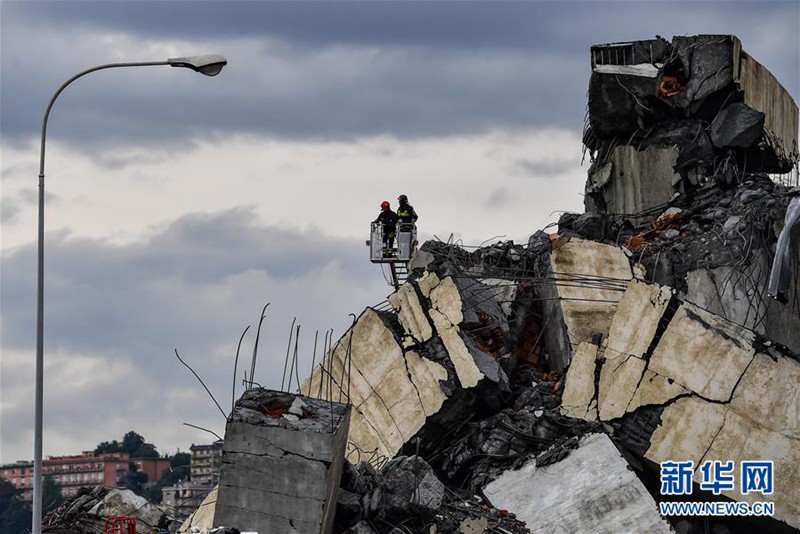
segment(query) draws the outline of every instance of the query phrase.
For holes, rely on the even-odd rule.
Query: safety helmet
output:
[[[398,201],[401,203],[407,203],[408,201],[408,200],[407,196],[403,194],[398,197]]]
[[[387,201],[383,201],[381,204],[381,209],[388,208],[390,207],[390,203]]]

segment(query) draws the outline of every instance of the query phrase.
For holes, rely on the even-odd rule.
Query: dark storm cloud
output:
[[[588,47],[594,43],[693,33],[737,33],[746,47],[798,97],[798,45],[800,5],[795,2],[699,2],[671,4],[648,2],[321,2],[3,2],[2,93],[2,133],[7,143],[34,135],[48,94],[63,79],[88,64],[104,61],[101,50],[93,50],[91,57],[65,56],[52,42],[67,48],[113,32],[127,35],[134,44],[143,39],[183,40],[205,52],[227,53],[231,64],[213,81],[174,72],[97,73],[64,94],[52,132],[73,143],[121,145],[132,144],[191,150],[191,139],[250,132],[284,138],[349,138],[381,134],[418,138],[481,133],[493,129],[513,129],[555,126],[576,130],[581,127],[588,79]],[[41,38],[31,39],[34,27]],[[41,62],[53,60],[45,71]]]
[[[574,30],[596,39],[606,35],[609,41],[650,37],[649,28],[659,19],[684,23],[672,31],[679,34],[681,29],[695,32],[698,24],[709,26],[797,14],[796,1],[720,2],[713,1],[661,5],[649,3],[580,1],[562,2],[553,1],[459,2],[447,1],[413,2],[390,1],[384,2],[269,2],[247,1],[205,2],[166,1],[143,4],[137,1],[108,2],[86,1],[56,2],[34,2],[19,8],[23,18],[57,27],[71,24],[79,27],[109,29],[156,37],[215,37],[274,36],[288,42],[305,43],[314,46],[337,44],[395,45],[433,47],[442,46],[471,49],[489,47],[527,48],[541,51],[558,50],[586,53]]]
[[[94,351],[115,346],[134,352],[158,345],[167,350],[182,338],[193,351],[203,347],[207,340],[226,335],[235,336],[237,328],[215,322],[219,310],[213,300],[245,289],[250,282],[254,283],[248,315],[273,297],[286,297],[285,292],[296,286],[300,292],[316,283],[324,283],[325,272],[333,267],[344,270],[351,285],[358,286],[362,278],[380,283],[380,276],[364,258],[363,241],[327,237],[322,234],[259,226],[251,209],[239,209],[217,214],[194,214],[185,216],[143,242],[121,246],[94,239],[74,239],[63,233],[48,236],[46,258],[48,345],[52,350]],[[30,348],[34,318],[30,298],[34,291],[35,245],[27,245],[4,252],[2,275],[3,346],[9,349]],[[273,303],[274,307],[313,302],[313,296],[298,294],[293,303]],[[342,309],[351,311],[372,302],[368,300]],[[364,286],[374,290],[376,283]]]
[[[20,10],[20,17],[53,26],[74,25],[89,29],[104,28],[156,37],[232,37],[272,35],[286,41],[313,46],[336,44],[349,44],[478,47],[488,46],[535,47],[545,38],[558,38],[557,31],[548,21],[548,16],[564,17],[565,10],[553,3],[529,2],[480,3],[476,2],[251,2],[157,2],[143,8],[140,2],[39,2]]]
[[[572,160],[550,161],[533,161],[525,159],[519,159],[513,163],[512,168],[515,173],[535,178],[546,178],[555,176],[576,168],[577,164]]]
[[[266,302],[272,302],[260,338],[256,380],[268,387],[279,388],[288,330],[293,315],[303,327],[300,341],[301,379],[309,372],[314,331],[334,328],[337,340],[350,321],[349,314],[381,301],[389,291],[377,268],[366,260],[363,240],[330,238],[320,233],[259,225],[251,209],[241,208],[218,213],[190,214],[153,233],[150,238],[140,243],[117,246],[101,240],[71,238],[65,233],[47,235],[45,339],[47,430],[86,446],[116,437],[109,434],[109,428],[158,428],[163,439],[168,427],[188,421],[221,431],[225,424],[192,375],[175,359],[173,348],[196,370],[224,406],[229,403],[236,342],[247,324],[252,325],[243,345],[239,371],[248,366],[260,310]],[[3,251],[0,279],[0,302],[3,311],[2,332],[3,373],[0,377],[4,428],[4,445],[21,451],[30,437],[34,332],[35,246],[27,245]],[[119,403],[108,400],[123,398],[125,409],[121,413]]]

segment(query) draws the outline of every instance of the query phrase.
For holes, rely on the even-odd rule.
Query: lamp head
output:
[[[208,76],[216,76],[227,63],[226,57],[219,55],[203,55],[199,56],[195,56],[176,58],[170,58],[166,61],[173,67],[182,67],[189,68],[195,71]]]

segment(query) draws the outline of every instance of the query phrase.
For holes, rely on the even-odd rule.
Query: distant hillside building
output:
[[[12,464],[5,464],[0,467],[0,478],[9,482],[18,490],[22,492],[21,496],[23,500],[32,501],[33,473],[33,463],[26,461],[18,461]]]
[[[213,488],[206,485],[202,485],[189,481],[182,481],[172,486],[162,488],[162,506],[169,508],[169,514],[179,518],[185,518],[195,511],[206,496]]]
[[[164,472],[170,469],[171,465],[171,460],[168,458],[131,458],[130,461],[136,465],[140,473],[145,473],[148,477],[147,487],[161,480]]]
[[[56,485],[60,486],[62,495],[66,497],[74,496],[80,487],[92,487],[100,485],[111,488],[124,488],[130,471],[129,463],[135,463],[140,471],[148,474],[148,483],[157,482],[163,473],[170,465],[170,460],[162,458],[129,458],[128,453],[104,453],[97,456],[91,451],[84,451],[81,455],[49,457],[43,461],[43,475],[52,477]],[[33,489],[33,462],[19,461],[15,463],[0,466],[0,478],[7,480],[19,490],[24,501],[31,501]]]
[[[192,482],[196,485],[208,487],[212,487],[218,483],[221,464],[223,441],[219,440],[211,444],[191,445],[190,476]]]

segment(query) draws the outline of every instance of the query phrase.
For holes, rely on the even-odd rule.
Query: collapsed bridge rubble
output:
[[[584,213],[561,215],[556,233],[535,232],[524,246],[508,241],[470,250],[437,240],[424,243],[408,264],[408,279],[380,305],[365,309],[293,394],[254,388],[243,394],[227,424],[220,485],[178,532],[207,531],[220,526],[280,532],[356,534],[569,532],[573,533],[678,532],[682,534],[794,532],[800,530],[800,246],[800,187],[796,184],[798,107],[776,78],[744,51],[735,36],[703,35],[592,46],[588,112],[583,144],[590,158]],[[774,502],[774,514],[763,517],[662,517],[657,504],[676,499],[661,493],[659,465],[669,461],[692,461],[691,501],[740,503]],[[774,468],[774,493],[744,492],[740,480],[716,493],[704,488],[700,465],[707,462],[771,461]]]
[[[337,503],[333,532],[539,532],[556,526],[570,532],[621,532],[646,524],[648,532],[699,532],[708,523],[721,532],[787,532],[798,526],[798,399],[795,386],[800,378],[799,356],[788,347],[688,300],[687,291],[652,282],[655,272],[638,261],[646,256],[608,239],[592,240],[566,228],[561,237],[535,233],[526,247],[507,242],[471,251],[433,241],[423,245],[410,280],[387,300],[388,310],[366,309],[300,388],[302,402],[343,400],[350,405],[350,427]],[[669,459],[740,461],[767,458],[775,462],[775,519],[754,523],[720,519],[662,518],[658,513],[657,464]],[[787,188],[769,186],[764,196],[783,203]],[[736,318],[735,298],[716,303],[722,313]],[[676,239],[687,244],[703,238],[689,234]],[[783,334],[794,349],[799,347],[791,332]],[[722,496],[743,500],[737,489]],[[593,485],[605,498],[584,490]],[[601,474],[620,473],[601,482]],[[780,209],[775,210],[773,222],[781,219]],[[223,471],[232,458],[223,456]]]
[[[800,393],[800,301],[798,297],[797,188],[797,146],[798,112],[793,100],[768,71],[745,52],[734,36],[698,36],[593,46],[585,145],[592,161],[586,188],[586,213],[562,215],[555,235],[536,232],[525,247],[508,242],[471,251],[439,242],[427,242],[409,264],[410,277],[381,310],[367,309],[333,352],[333,380],[349,391],[354,413],[347,460],[380,465],[389,458],[423,458],[459,503],[478,495],[487,510],[472,516],[487,518],[503,507],[534,532],[560,527],[566,532],[676,531],[769,532],[800,529]],[[764,460],[774,463],[774,516],[761,519],[660,517],[655,501],[665,501],[657,482],[659,463],[677,459],[695,462],[693,495],[699,500],[755,501],[766,496],[743,492],[739,481],[718,495],[700,489],[702,462]],[[336,526],[340,532],[465,531],[444,506],[438,513],[371,507],[368,491],[356,491],[345,481],[349,496]],[[604,492],[610,497],[597,506],[597,495],[582,494],[580,478],[567,474],[593,446],[595,464],[632,468],[638,476]],[[318,370],[306,381],[311,390],[324,374]],[[780,291],[769,274],[781,265]],[[774,181],[767,173],[791,173]]]
[[[127,489],[111,489],[101,486],[90,488],[80,488],[75,496],[67,500],[61,505],[47,514],[43,520],[43,532],[51,534],[75,534],[104,532],[107,519],[120,516],[132,517],[136,520],[137,534],[149,533],[156,529],[167,527],[169,523],[167,515],[155,504]]]

